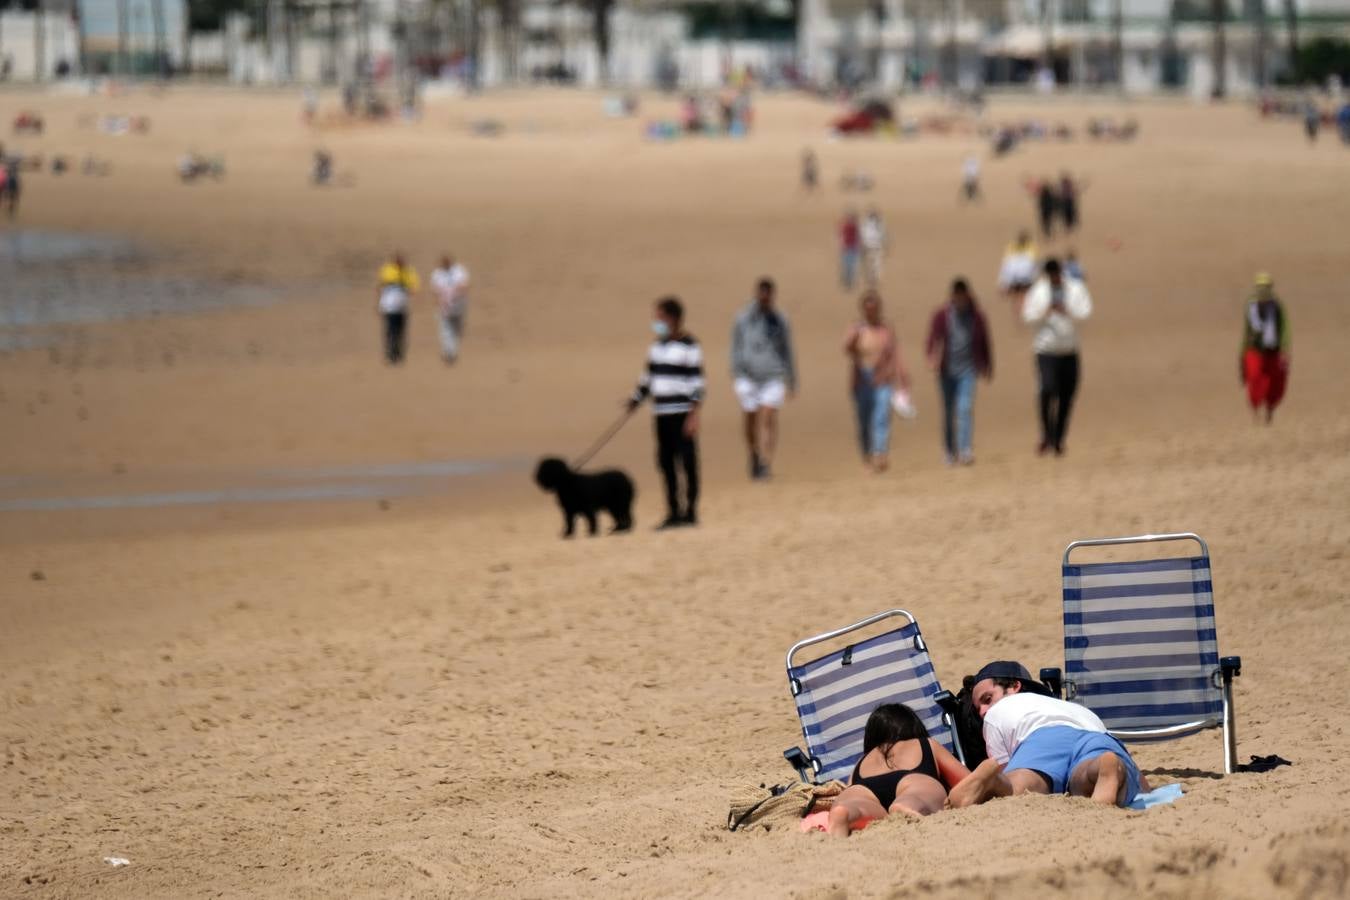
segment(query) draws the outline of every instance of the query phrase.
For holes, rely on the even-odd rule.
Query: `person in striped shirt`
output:
[[[697,441],[699,414],[705,387],[701,345],[683,329],[683,305],[671,295],[657,302],[652,327],[657,339],[649,347],[647,367],[628,403],[630,410],[635,409],[649,396],[652,400],[659,466],[664,476],[668,513],[659,530],[697,524],[697,504],[699,489]],[[684,504],[680,503],[679,468],[684,471]]]

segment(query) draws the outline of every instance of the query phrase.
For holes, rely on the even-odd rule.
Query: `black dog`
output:
[[[588,475],[575,471],[561,458],[549,457],[541,460],[536,470],[535,481],[541,489],[556,493],[564,516],[565,528],[563,537],[572,537],[576,516],[585,517],[591,536],[597,534],[597,511],[604,510],[614,519],[614,533],[629,531],[632,526],[632,508],[635,492],[632,480],[622,471],[611,469]]]

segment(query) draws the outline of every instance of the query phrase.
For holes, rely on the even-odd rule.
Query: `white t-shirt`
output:
[[[885,233],[884,226],[879,218],[868,216],[861,221],[859,228],[859,235],[862,246],[869,251],[880,251],[883,247],[885,239]]]
[[[405,288],[400,285],[389,284],[383,286],[380,291],[379,302],[379,308],[382,313],[391,314],[405,312],[408,304],[408,294]]]
[[[972,182],[978,180],[980,173],[980,162],[976,157],[972,156],[964,160],[963,168],[964,180]]]
[[[467,270],[462,264],[456,263],[448,268],[438,268],[433,271],[430,277],[432,288],[436,292],[441,309],[444,314],[463,313],[467,295],[467,288],[469,277]]]
[[[986,713],[983,724],[983,733],[988,756],[1000,763],[1006,763],[1017,748],[1030,734],[1042,727],[1062,725],[1085,731],[1103,733],[1108,731],[1102,721],[1085,707],[1047,696],[1023,692],[1005,696],[993,704]]]

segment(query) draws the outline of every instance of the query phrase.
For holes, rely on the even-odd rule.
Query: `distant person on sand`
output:
[[[1013,303],[1014,315],[1018,314],[1023,297],[1036,279],[1038,262],[1038,249],[1029,232],[1022,229],[1005,249],[1002,259],[998,279],[999,286]]]
[[[1071,234],[1077,229],[1079,222],[1079,199],[1083,185],[1076,181],[1071,174],[1066,171],[1061,174],[1057,199],[1059,214],[1066,232]]]
[[[961,196],[965,202],[977,202],[981,199],[980,182],[980,161],[976,155],[972,154],[965,158],[962,169],[962,187]]]
[[[867,213],[859,224],[859,237],[862,253],[862,262],[864,278],[867,285],[874,288],[880,285],[884,255],[888,243],[885,225],[878,210],[874,206]]]
[[[1264,409],[1264,420],[1268,425],[1285,392],[1289,369],[1289,330],[1283,307],[1273,289],[1273,281],[1269,275],[1262,273],[1256,277],[1254,294],[1247,304],[1239,370],[1240,378],[1248,393],[1248,399],[1254,414],[1259,417]]]
[[[953,282],[948,302],[936,311],[931,321],[927,341],[928,360],[938,379],[944,407],[943,430],[946,464],[973,464],[973,406],[977,377],[992,378],[993,366],[987,323],[966,281],[959,278]]]
[[[882,318],[882,298],[874,291],[868,290],[861,300],[862,319],[850,328],[843,348],[851,361],[850,384],[857,418],[860,447],[865,464],[872,472],[881,473],[888,469],[890,429],[893,395],[897,384],[908,390],[909,378],[901,362],[898,339],[892,326]]]
[[[384,321],[385,356],[388,363],[399,364],[404,360],[407,328],[407,315],[411,297],[420,289],[420,281],[416,272],[406,264],[404,257],[399,253],[395,253],[388,262],[381,267],[376,292],[378,309]]]
[[[1314,99],[1306,98],[1303,105],[1303,114],[1305,134],[1309,143],[1316,143],[1321,122],[1321,111]]]
[[[917,714],[904,704],[888,703],[877,707],[869,716],[864,728],[862,755],[849,778],[849,784],[832,803],[828,816],[828,833],[842,838],[891,813],[920,818],[941,811],[946,803],[948,786],[958,784],[971,774],[940,742],[933,740]]]
[[[819,180],[818,162],[814,151],[808,148],[803,153],[801,167],[801,181],[802,187],[807,193],[812,193],[816,190]]]
[[[845,291],[852,292],[855,283],[860,251],[859,221],[855,211],[847,210],[842,220],[839,229],[840,251],[840,271],[841,285]]]
[[[18,159],[13,157],[5,158],[0,156],[0,200],[5,204],[8,218],[12,220],[16,216],[21,190],[20,173]]]
[[[731,368],[735,392],[744,415],[744,425],[752,480],[769,479],[778,436],[778,411],[796,390],[796,374],[789,327],[786,318],[775,307],[775,285],[771,279],[763,278],[757,284],[755,299],[737,316],[731,337]]]
[[[1054,181],[1048,178],[1037,180],[1032,180],[1027,183],[1027,188],[1035,200],[1042,236],[1047,239],[1053,236],[1055,219],[1059,211],[1059,198]]]
[[[1038,397],[1042,436],[1036,452],[1042,455],[1052,451],[1057,457],[1064,454],[1064,441],[1080,375],[1079,345],[1076,322],[1087,319],[1092,311],[1091,297],[1082,281],[1065,276],[1057,259],[1051,258],[1044,263],[1044,275],[1027,293],[1022,306],[1022,320],[1036,329],[1033,344],[1036,356],[1038,379]]]
[[[430,275],[430,282],[438,303],[438,316],[442,355],[446,364],[453,364],[458,358],[463,337],[470,280],[468,270],[449,253],[442,257],[439,265]]]
[[[696,339],[684,330],[684,310],[679,300],[672,295],[657,302],[652,327],[655,338],[648,351],[647,367],[628,403],[630,410],[635,409],[648,397],[652,398],[659,467],[664,477],[668,514],[657,530],[696,525],[699,490],[699,466],[697,442],[700,410],[705,390],[702,349]],[[684,501],[680,499],[679,471],[682,467],[684,474]]]
[[[1127,749],[1109,733],[1100,719],[1086,707],[1051,697],[1019,662],[998,660],[985,666],[974,678],[970,701],[981,720],[988,758],[949,792],[948,805],[958,809],[996,798],[1025,794],[1068,794],[1089,799],[1106,806],[1124,806],[1149,787]]]

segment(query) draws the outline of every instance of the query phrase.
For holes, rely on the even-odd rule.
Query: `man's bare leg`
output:
[[[1068,791],[1074,796],[1089,797],[1095,802],[1107,806],[1124,806],[1129,798],[1124,797],[1128,782],[1125,765],[1114,752],[1107,751],[1094,758],[1081,763],[1071,774]]]
[[[1004,766],[991,759],[986,759],[968,776],[951,789],[947,803],[950,808],[960,808],[985,802],[991,799],[1030,793],[1047,794],[1049,790],[1043,778],[1036,772],[1026,769],[1016,769],[1004,773]]]
[[[758,437],[758,411],[744,412],[744,434],[752,462],[752,476],[757,475],[762,459],[759,448]]]
[[[888,814],[869,789],[855,785],[847,788],[836,798],[829,811],[828,834],[838,837],[848,837],[850,833],[871,820],[885,818]]]
[[[777,409],[770,407],[763,407],[760,412],[762,423],[762,431],[760,447],[760,457],[766,468],[771,466],[776,450],[778,432]]]

